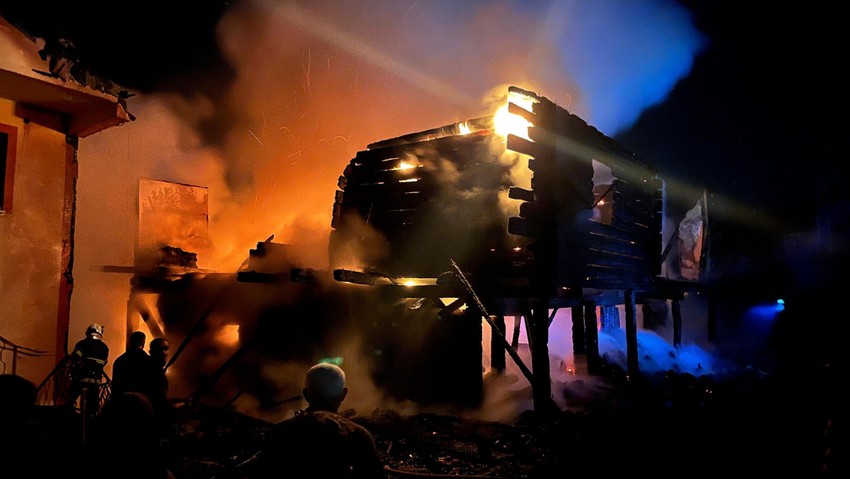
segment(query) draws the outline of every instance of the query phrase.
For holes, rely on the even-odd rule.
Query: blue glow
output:
[[[783,299],[779,299],[773,303],[755,305],[748,310],[749,315],[756,319],[773,321],[776,318],[777,314],[785,309],[785,303]]]

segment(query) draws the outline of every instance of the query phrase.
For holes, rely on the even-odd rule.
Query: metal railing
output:
[[[17,363],[18,359],[25,356],[30,357],[39,357],[45,355],[48,351],[39,350],[18,345],[4,337],[0,336],[0,367],[2,367],[2,371],[0,373],[7,374],[8,363],[3,359],[6,351],[11,351],[11,374],[17,374]]]
[[[53,369],[37,388],[37,405],[70,406],[78,410],[82,409],[81,396],[74,389],[74,382],[71,365],[70,355],[66,355]],[[111,395],[111,378],[104,372],[99,382],[89,387],[98,387],[97,402],[92,409],[92,404],[88,404],[88,415],[96,415]]]

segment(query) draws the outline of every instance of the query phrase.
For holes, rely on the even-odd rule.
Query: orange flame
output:
[[[509,104],[513,103],[531,112],[533,106],[534,100],[529,97],[516,92],[510,91],[508,97],[508,101],[497,110],[493,119],[496,133],[505,137],[509,134],[529,139],[528,132],[528,128],[531,124],[525,118],[509,112]]]

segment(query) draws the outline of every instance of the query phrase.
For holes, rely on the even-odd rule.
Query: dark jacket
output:
[[[108,359],[109,349],[104,341],[90,337],[86,337],[76,343],[75,347],[71,354],[71,358],[72,374],[77,381],[85,383],[99,383],[103,375],[103,371]]]
[[[267,445],[259,463],[261,471],[251,477],[284,477],[296,479],[305,478],[332,478],[336,479],[359,478],[384,478],[383,468],[379,458],[373,436],[366,428],[345,417],[335,413],[324,411],[305,411],[278,424],[269,435]]]
[[[112,383],[112,389],[113,393],[124,392],[139,392],[149,396],[153,393],[155,379],[152,372],[153,364],[151,359],[148,354],[143,349],[135,348],[131,348],[117,358],[113,364]]]

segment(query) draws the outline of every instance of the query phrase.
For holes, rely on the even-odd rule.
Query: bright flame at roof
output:
[[[496,133],[506,137],[510,134],[528,139],[528,128],[531,124],[524,118],[509,112],[508,105],[513,103],[531,112],[534,103],[533,99],[517,92],[511,91],[508,96],[508,101],[498,109],[493,118]]]
[[[467,122],[462,122],[458,124],[459,132],[460,135],[465,135],[471,133],[471,129]]]
[[[407,161],[401,161],[398,166],[398,169],[402,170],[415,168],[417,166]]]

